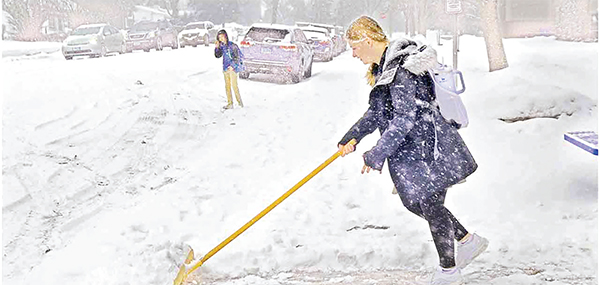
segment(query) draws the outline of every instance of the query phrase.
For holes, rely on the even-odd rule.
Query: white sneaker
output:
[[[463,269],[468,265],[478,256],[487,249],[489,242],[488,240],[476,234],[472,234],[469,240],[464,244],[456,242],[457,246],[456,255],[456,266],[461,269]]]
[[[428,285],[458,285],[463,284],[462,276],[459,268],[455,267],[451,269],[442,269],[439,265],[434,272],[430,276],[426,277],[421,277],[416,279],[417,284]]]

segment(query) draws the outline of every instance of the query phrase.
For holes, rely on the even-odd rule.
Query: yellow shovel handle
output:
[[[186,272],[185,271],[185,276],[189,275],[215,254],[245,231],[251,226],[268,213],[297,190],[303,185],[317,174],[341,155],[340,151],[338,151],[319,166],[275,201],[248,222],[234,233],[209,252],[199,261],[195,264]],[[348,143],[354,145],[355,145],[357,140],[353,139]]]

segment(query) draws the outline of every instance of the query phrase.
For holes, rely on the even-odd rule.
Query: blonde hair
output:
[[[366,16],[361,16],[353,21],[349,26],[345,34],[346,38],[351,44],[355,44],[363,41],[368,38],[374,41],[378,42],[389,43],[389,39],[388,39],[380,25],[373,18]],[[366,75],[367,80],[369,85],[374,86],[375,84],[375,78],[373,74],[373,71],[376,65],[375,63],[372,63],[369,68]]]

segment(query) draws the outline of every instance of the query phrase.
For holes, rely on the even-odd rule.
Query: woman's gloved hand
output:
[[[348,154],[355,151],[356,140],[354,139],[351,140],[351,141],[344,145],[340,144],[338,146],[340,154],[343,157]]]

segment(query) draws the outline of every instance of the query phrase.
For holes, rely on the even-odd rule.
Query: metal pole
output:
[[[391,14],[392,14],[391,9],[388,13],[389,23],[389,35],[391,40],[394,31],[393,30],[392,20],[393,18]]]
[[[458,14],[455,14],[454,18],[454,27],[453,46],[453,67],[456,71],[458,69],[457,66],[458,45]]]

